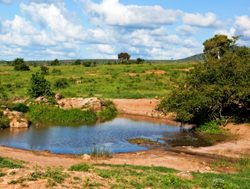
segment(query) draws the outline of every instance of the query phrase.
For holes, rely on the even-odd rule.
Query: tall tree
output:
[[[118,60],[121,62],[126,62],[130,60],[131,56],[132,55],[130,55],[126,52],[122,52],[118,54]]]
[[[207,40],[203,43],[204,47],[204,54],[205,54],[207,58],[212,58],[221,59],[222,57],[225,53],[226,52],[235,45],[236,41],[239,38],[235,37],[233,39],[229,39],[228,36],[224,35],[216,35],[212,38]]]

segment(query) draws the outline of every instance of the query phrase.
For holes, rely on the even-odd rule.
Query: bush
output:
[[[4,129],[9,127],[10,121],[7,117],[3,116],[3,114],[4,113],[0,112],[0,129]]]
[[[61,70],[57,69],[52,69],[51,73],[54,75],[61,75],[62,74]]]
[[[14,70],[19,71],[29,71],[30,70],[29,66],[25,64],[23,59],[19,58],[18,58],[14,60],[12,64],[14,66]]]
[[[80,61],[79,59],[75,61],[72,65],[81,65],[81,59]]]
[[[50,83],[44,78],[44,75],[38,72],[34,74],[32,74],[31,80],[31,84],[29,90],[28,88],[28,93],[31,97],[36,98],[42,96],[52,96],[53,94],[50,87]]]
[[[98,116],[101,122],[107,121],[111,120],[117,116],[117,111],[112,102],[110,101],[103,101],[102,104],[103,109],[99,112]]]
[[[29,111],[29,107],[26,105],[22,103],[16,103],[18,104],[14,104],[11,109],[15,111],[21,112],[25,113]]]
[[[91,62],[83,62],[83,65],[86,67],[90,67],[91,66]]]
[[[240,121],[249,121],[250,93],[249,85],[250,81],[249,72],[250,74],[250,49],[243,47],[235,47],[232,49],[226,51],[221,59],[208,59],[205,63],[201,63],[194,68],[188,75],[184,82],[180,82],[178,86],[173,90],[170,96],[161,102],[160,109],[166,112],[176,112],[178,121],[197,123],[196,124],[201,125],[210,121],[225,118],[234,118]]]
[[[86,124],[93,124],[95,123],[97,118],[95,112],[90,110],[83,111],[76,109],[65,110],[60,108],[43,104],[39,104],[39,105],[35,104],[30,106],[30,110],[28,113],[28,117],[34,122],[48,124],[60,124],[64,126],[73,125],[73,126],[77,125]]]
[[[54,60],[50,62],[50,66],[60,66],[61,64],[59,60],[57,59]]]
[[[40,66],[40,72],[45,75],[48,75],[49,73],[49,68],[45,66],[41,65],[43,66]]]
[[[66,78],[62,78],[57,80],[56,80],[54,84],[54,86],[55,88],[60,89],[67,88],[69,85],[69,83],[67,79]]]
[[[208,122],[200,126],[196,129],[199,133],[200,132],[208,134],[221,134],[222,132],[220,128],[220,127],[216,121],[210,121],[212,122]]]

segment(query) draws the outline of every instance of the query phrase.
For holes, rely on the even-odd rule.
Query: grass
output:
[[[92,158],[111,158],[112,156],[112,152],[104,147],[95,147],[91,150],[90,155]]]
[[[143,145],[160,145],[160,143],[146,138],[131,138],[133,139],[129,139],[128,142],[132,144]]]
[[[89,124],[93,124],[96,122],[97,118],[95,112],[91,110],[82,111],[77,109],[65,110],[53,106],[42,104],[39,105],[37,104],[30,106],[30,111],[28,112],[28,116],[33,123],[55,124],[66,125],[71,124],[69,125]]]
[[[206,123],[200,126],[196,129],[197,131],[202,133],[214,135],[215,134],[222,134],[223,132],[220,127],[218,123],[216,121],[212,121],[207,123]]]
[[[138,64],[130,65],[98,65],[95,67],[73,66],[49,66],[49,73],[46,77],[52,84],[57,80],[64,78],[67,79],[69,85],[65,88],[61,88],[53,87],[53,91],[61,93],[65,97],[88,97],[93,96],[107,98],[150,98],[166,96],[179,79],[182,79],[186,74],[185,69],[193,67],[195,63],[167,63],[165,64],[148,64],[136,65]],[[40,68],[30,66],[31,70],[27,72],[16,71],[10,66],[0,66],[0,80],[10,98],[19,97],[27,97],[27,91],[29,86],[31,75],[40,70]],[[167,73],[161,75],[159,74],[155,74],[152,72],[158,70],[163,70]],[[51,73],[53,69],[60,70],[56,72]]]
[[[12,160],[6,158],[0,157],[0,168],[8,168],[12,169],[21,168],[23,167],[20,162],[19,162]]]
[[[69,171],[74,171],[83,172],[87,172],[93,167],[91,166],[90,165],[85,163],[81,163],[81,164],[74,165],[69,168]]]
[[[111,101],[103,101],[102,104],[102,110],[98,113],[98,117],[101,122],[103,122],[111,120],[116,117],[118,113],[115,107]]]

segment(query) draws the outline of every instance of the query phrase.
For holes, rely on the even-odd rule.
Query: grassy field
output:
[[[70,167],[68,170],[60,167],[56,168],[26,167],[26,164],[4,158],[0,158],[0,177],[8,181],[7,186],[20,186],[25,187],[30,186],[39,187],[43,184],[50,188],[55,188],[59,187],[68,188],[132,188],[138,189],[149,188],[175,188],[182,189],[195,188],[218,189],[248,189],[250,181],[250,158],[243,158],[233,163],[223,160],[219,160],[213,163],[213,169],[218,173],[208,173],[192,172],[194,173],[181,172],[171,169],[163,167],[125,165],[91,164],[81,163]],[[226,169],[235,171],[233,173],[221,173],[220,169]]]
[[[88,97],[93,96],[107,98],[147,98],[162,97],[167,95],[176,82],[184,77],[186,73],[195,63],[168,63],[164,64],[149,64],[117,65],[98,65],[95,67],[73,66],[68,65],[66,66],[59,66],[49,67],[49,73],[45,78],[50,81],[54,92],[59,92],[66,97]],[[0,81],[6,90],[9,97],[26,97],[28,88],[30,83],[30,79],[32,74],[40,70],[40,67],[30,67],[32,71],[14,71],[14,68],[10,66],[0,66]],[[66,79],[70,85],[65,88],[59,89],[54,86],[56,81],[63,78]],[[59,69],[61,73],[58,72]]]

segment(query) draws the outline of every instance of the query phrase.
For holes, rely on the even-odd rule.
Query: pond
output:
[[[134,152],[148,149],[148,147],[128,143],[128,139],[135,138],[145,138],[160,142],[167,147],[179,145],[192,145],[203,144],[204,140],[192,133],[185,133],[181,132],[179,127],[160,123],[149,122],[124,118],[116,118],[109,122],[102,123],[91,126],[87,126],[85,125],[76,127],[70,126],[67,127],[63,126],[32,126],[28,129],[23,130],[12,130],[8,129],[0,131],[0,145],[24,149],[41,151],[46,150],[56,153],[71,154],[76,154],[89,153],[94,149],[104,149],[114,153],[125,152]]]

